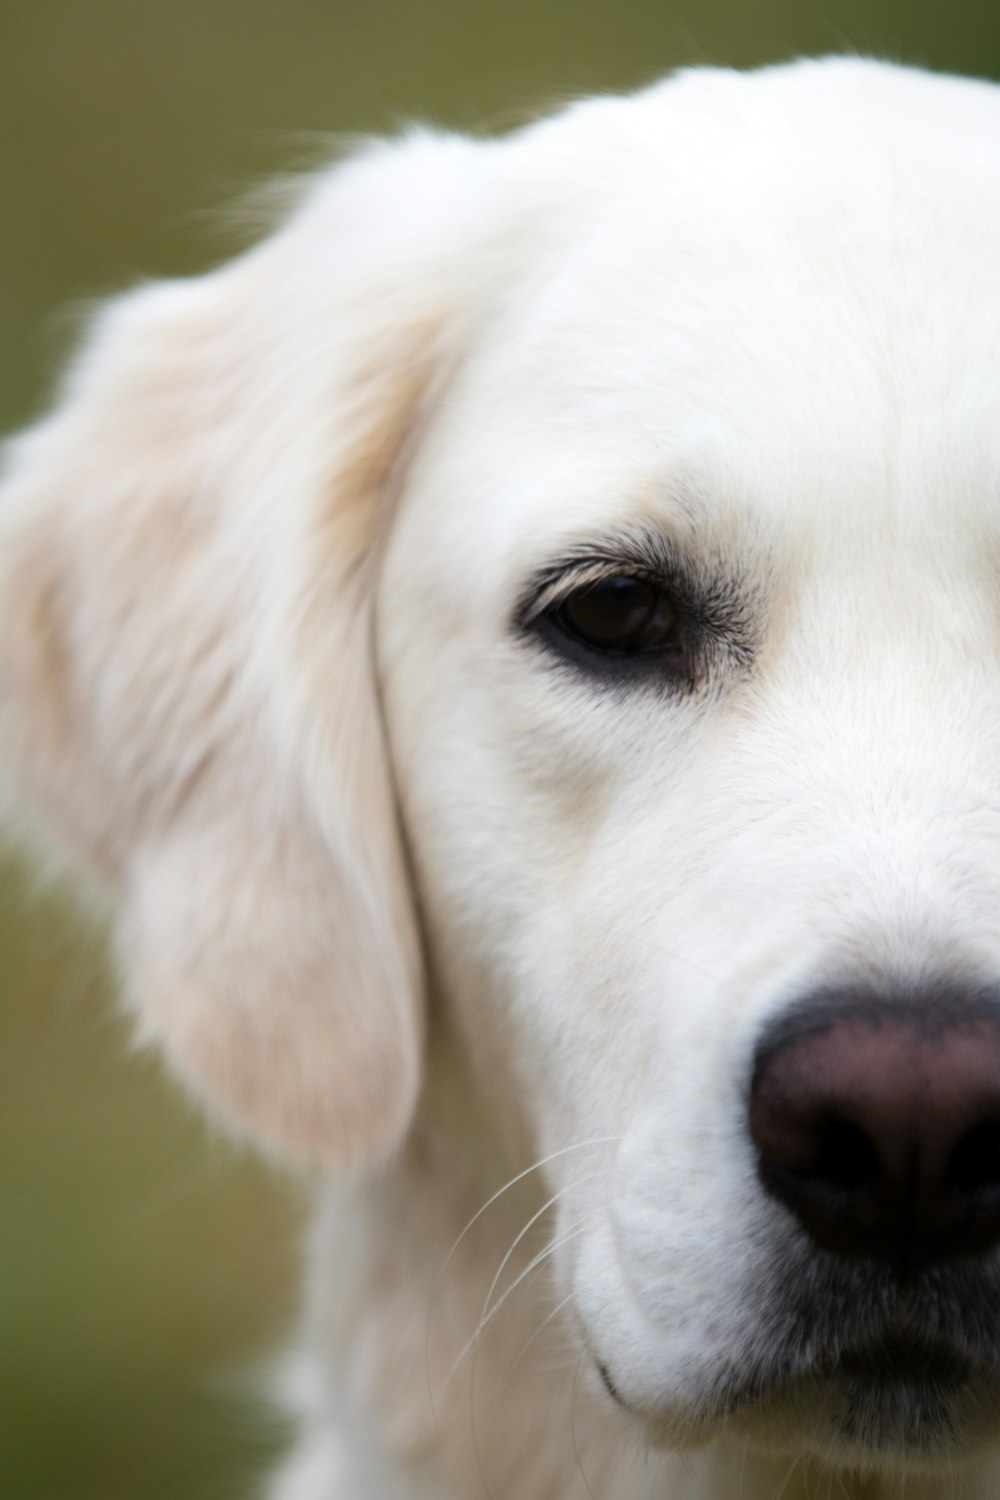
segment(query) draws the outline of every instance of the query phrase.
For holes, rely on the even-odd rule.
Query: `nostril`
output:
[[[815,1206],[823,1202],[830,1208],[856,1201],[862,1193],[877,1188],[882,1170],[877,1147],[865,1130],[850,1120],[826,1110],[821,1113],[799,1115],[795,1136],[781,1135],[767,1141],[763,1129],[755,1132],[761,1174],[769,1187],[781,1198]]]
[[[989,1121],[967,1132],[955,1146],[946,1169],[946,1178],[949,1185],[959,1196],[971,1202],[1000,1199],[1000,1121]]]
[[[861,1127],[846,1119],[828,1116],[817,1133],[817,1146],[814,1166],[807,1175],[837,1188],[854,1192],[877,1181],[880,1171],[879,1155],[875,1145],[869,1136]]]

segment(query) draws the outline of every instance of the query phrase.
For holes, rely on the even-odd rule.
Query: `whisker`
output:
[[[614,1135],[583,1140],[559,1149],[538,1160],[511,1178],[495,1192],[486,1201],[469,1220],[451,1247],[438,1272],[429,1298],[425,1334],[425,1374],[429,1399],[433,1418],[437,1421],[437,1412],[431,1375],[429,1350],[432,1321],[440,1290],[441,1283],[453,1258],[463,1241],[486,1211],[509,1191],[528,1177],[551,1163],[575,1151],[603,1145],[620,1143],[621,1135]]]
[[[507,1296],[536,1265],[541,1265],[553,1252],[556,1243],[550,1242],[501,1297],[492,1310],[490,1303],[504,1269],[518,1245],[532,1227],[559,1199],[568,1189],[571,1184],[555,1194],[521,1229],[504,1256],[487,1293],[480,1316],[479,1327],[473,1337],[475,1343],[469,1389],[471,1428],[474,1446],[481,1475],[487,1488],[480,1456],[476,1399],[478,1360],[481,1335]],[[449,1374],[448,1380],[467,1352],[467,1348],[460,1353],[458,1361]],[[493,1396],[494,1402],[500,1392],[496,1392]]]
[[[508,1300],[530,1275],[559,1249],[579,1236],[583,1231],[584,1226],[579,1226],[549,1242],[528,1264],[511,1283],[493,1305],[470,1338],[466,1341],[450,1369],[441,1387],[441,1395],[445,1391],[462,1363],[472,1349],[477,1346],[482,1336]]]
[[[504,1391],[515,1369],[544,1331],[558,1316],[573,1299],[573,1293],[569,1293],[554,1307],[523,1344],[521,1349],[509,1366],[498,1389],[498,1397]]]
[[[851,1500],[847,1487],[838,1471],[834,1471],[832,1477],[832,1482],[835,1481],[841,1493],[845,1500]]]
[[[582,1463],[577,1435],[575,1419],[575,1406],[580,1370],[585,1356],[581,1355],[577,1362],[572,1387],[570,1399],[570,1416],[571,1438],[574,1456],[578,1469],[591,1500],[597,1500]]]
[[[785,1478],[775,1496],[775,1500],[780,1500],[785,1493],[799,1465],[799,1458],[795,1456],[792,1460]]]
[[[623,1138],[619,1135],[594,1138],[578,1142],[548,1154],[514,1176],[493,1194],[470,1219],[449,1251],[438,1274],[437,1281],[441,1279],[456,1252],[467,1235],[486,1211],[502,1196],[533,1173],[538,1171],[553,1162],[575,1151],[598,1145],[619,1143]]]
[[[745,1494],[746,1468],[750,1444],[750,1439],[746,1438],[744,1446],[741,1461],[739,1479],[739,1500],[744,1500]]]
[[[470,1383],[469,1394],[469,1404],[470,1426],[473,1449],[482,1490],[487,1500],[492,1500],[492,1491],[488,1482],[479,1437],[476,1408],[476,1391],[474,1377]]]
[[[491,1300],[504,1271],[514,1253],[535,1224],[551,1208],[569,1191],[600,1176],[600,1172],[596,1171],[576,1179],[559,1190],[529,1218],[512,1242],[502,1260],[487,1292],[480,1318],[480,1324],[486,1318]]]

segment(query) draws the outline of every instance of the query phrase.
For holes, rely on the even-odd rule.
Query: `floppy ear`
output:
[[[325,175],[282,230],[235,262],[199,280],[156,285],[121,298],[99,317],[53,416],[11,445],[0,500],[0,754],[13,805],[26,798],[112,890],[124,978],[144,1038],[161,1042],[173,1067],[231,1121],[282,1155],[304,1163],[353,1164],[393,1148],[406,1128],[418,1089],[422,1026],[420,958],[372,669],[369,595],[400,446],[461,343],[482,278],[474,248],[489,217],[486,146],[423,132],[368,152]]]

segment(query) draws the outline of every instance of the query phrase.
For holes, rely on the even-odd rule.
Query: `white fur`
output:
[[[416,133],[329,171],[263,245],[201,281],[139,290],[99,319],[53,415],[11,447],[0,510],[0,734],[13,805],[26,798],[105,885],[118,912],[124,980],[142,1028],[201,1097],[275,1153],[322,1173],[294,1390],[304,1427],[276,1500],[631,1500],[898,1496],[987,1500],[1000,1485],[995,1387],[979,1392],[956,1446],[940,1457],[851,1449],[808,1380],[722,1420],[705,1416],[705,1390],[764,1349],[805,1254],[802,1234],[758,1186],[744,1115],[754,1037],[785,1002],[823,981],[947,971],[992,979],[1000,966],[1000,360],[1000,93],[986,85],[839,59],[751,73],[692,72],[627,99],[594,99],[497,142]],[[525,581],[572,544],[643,525],[738,581],[755,643],[751,669],[726,668],[690,694],[609,691],[563,669],[511,624]],[[601,1389],[596,1356],[611,1368],[628,1413]]]

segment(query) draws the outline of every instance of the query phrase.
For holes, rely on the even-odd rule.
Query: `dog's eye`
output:
[[[578,589],[562,602],[551,617],[557,627],[584,644],[603,653],[618,656],[635,656],[669,650],[677,645],[680,632],[679,614],[666,591],[654,584],[635,577],[614,576]]]

